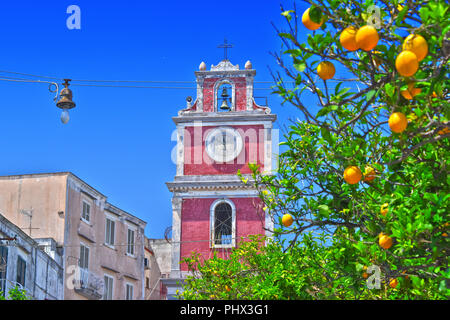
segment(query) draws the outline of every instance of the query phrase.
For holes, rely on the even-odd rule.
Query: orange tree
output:
[[[448,169],[449,161],[449,82],[450,33],[448,5],[443,1],[383,1],[320,0],[308,2],[307,11],[298,11],[295,4],[287,10],[280,8],[286,22],[283,30],[275,26],[283,45],[282,51],[274,56],[280,69],[273,73],[276,84],[274,92],[281,96],[285,103],[298,109],[302,120],[294,121],[285,135],[277,176],[259,174],[256,166],[252,166],[254,181],[266,206],[265,210],[275,221],[274,240],[258,253],[262,258],[254,258],[250,250],[238,249],[241,257],[233,260],[236,274],[228,274],[233,267],[220,259],[196,264],[198,274],[187,282],[184,298],[209,298],[218,288],[208,287],[207,275],[212,272],[224,281],[249,269],[253,277],[225,291],[224,297],[248,298],[405,299],[444,299],[450,297],[449,242],[449,206],[450,202]],[[201,282],[204,288],[201,295],[192,286]],[[274,280],[264,282],[266,290],[257,284],[268,278]],[[307,33],[306,43],[299,40],[303,33]],[[294,220],[291,225],[285,226],[282,220]],[[281,238],[288,239],[285,246]],[[305,289],[299,293],[295,288]]]

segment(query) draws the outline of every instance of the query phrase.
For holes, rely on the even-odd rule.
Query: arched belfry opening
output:
[[[227,112],[235,110],[234,103],[234,96],[235,90],[234,86],[230,80],[224,80],[217,83],[215,87],[215,112]]]

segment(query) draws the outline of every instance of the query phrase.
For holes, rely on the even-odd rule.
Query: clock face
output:
[[[209,156],[215,161],[221,163],[228,162],[235,159],[241,152],[243,147],[243,143],[241,135],[234,129],[230,127],[220,127],[211,131],[207,136],[205,142],[206,151]]]

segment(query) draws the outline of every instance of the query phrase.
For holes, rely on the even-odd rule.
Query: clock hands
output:
[[[227,153],[226,146],[226,134],[224,131],[222,134],[223,153],[223,162],[226,158]]]

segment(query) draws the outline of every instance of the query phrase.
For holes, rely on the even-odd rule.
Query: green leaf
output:
[[[318,24],[322,22],[322,12],[319,8],[315,6],[311,6],[309,11],[309,15],[312,22],[317,23],[319,23]]]
[[[332,144],[334,142],[330,133],[325,127],[322,127],[321,130],[321,134],[324,139],[329,143]]]
[[[321,117],[327,114],[331,111],[331,109],[327,107],[324,107],[317,112],[317,117]]]
[[[297,71],[302,72],[306,69],[306,64],[304,63],[298,63],[294,64],[294,67]]]
[[[419,9],[419,14],[423,23],[426,23],[428,20],[429,14],[430,16],[430,12],[428,8],[429,7],[423,7]]]
[[[374,96],[376,92],[376,90],[369,90],[371,91],[367,92],[366,97],[366,101],[370,101]]]
[[[408,12],[408,8],[409,9],[407,5],[405,5],[400,12],[396,19],[395,24],[396,26],[400,26],[400,25],[403,21],[404,18]]]
[[[279,33],[278,35],[283,38],[286,38],[291,40],[294,41],[296,40],[294,36],[292,34],[288,33]]]
[[[395,88],[392,84],[388,83],[387,83],[384,88],[385,88],[386,94],[391,98],[393,97],[395,92]]]
[[[320,205],[318,206],[319,212],[320,214],[328,218],[330,213],[330,209],[329,208],[327,205]]]

